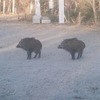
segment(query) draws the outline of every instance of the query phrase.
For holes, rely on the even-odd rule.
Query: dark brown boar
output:
[[[85,43],[83,41],[79,40],[76,38],[70,38],[72,39],[67,39],[63,40],[59,46],[58,47],[58,48],[63,49],[67,51],[71,54],[73,61],[75,58],[75,53],[78,53],[77,59],[81,58],[83,53],[83,51],[85,47]]]
[[[32,37],[33,38],[25,38],[21,39],[17,46],[16,47],[16,48],[20,48],[24,49],[27,53],[27,59],[31,59],[32,52],[36,53],[35,54],[34,58],[36,58],[38,54],[39,59],[41,56],[42,43],[38,40]]]

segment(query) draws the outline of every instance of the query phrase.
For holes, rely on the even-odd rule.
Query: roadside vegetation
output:
[[[100,22],[100,0],[66,0],[63,2],[65,2],[64,6],[65,12],[65,21],[66,23],[81,24],[98,24],[96,23]],[[18,20],[30,20],[30,21],[32,20],[32,16],[35,14],[35,10],[34,3],[35,0],[1,0],[0,3],[0,13],[3,14],[13,14],[18,16]],[[49,0],[40,0],[41,10],[42,17],[43,16],[48,16],[51,20],[53,22],[58,22],[58,18],[59,16],[58,17],[59,7],[58,0],[53,0],[54,4],[54,5],[53,9],[50,9],[49,6]]]

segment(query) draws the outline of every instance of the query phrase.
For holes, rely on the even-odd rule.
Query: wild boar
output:
[[[58,48],[63,49],[67,51],[71,54],[73,61],[75,58],[75,53],[78,53],[77,59],[81,58],[83,53],[83,51],[85,47],[85,43],[83,41],[79,40],[76,38],[70,38],[72,39],[67,39],[63,40],[59,46],[58,47]]]
[[[16,47],[16,48],[20,48],[24,49],[27,53],[27,59],[31,59],[32,52],[36,53],[35,54],[34,58],[36,58],[38,54],[39,59],[41,56],[42,43],[38,40],[33,37],[31,38],[25,38],[21,39],[17,46]]]

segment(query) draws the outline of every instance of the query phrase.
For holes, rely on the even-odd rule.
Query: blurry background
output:
[[[75,23],[84,24],[92,24],[96,23],[100,21],[100,0],[64,0],[65,17],[65,21],[66,23],[70,23],[77,24]],[[16,15],[18,19],[19,20],[23,20],[32,21],[32,16],[33,16],[35,12],[34,12],[35,7],[34,2],[36,0],[0,0],[0,13],[3,17],[4,15],[9,16],[7,15],[12,16],[10,15],[14,16]],[[58,17],[59,7],[58,0],[53,0],[54,7],[52,8],[54,9],[50,9],[49,6],[49,1],[51,0],[40,0],[41,12],[42,16],[48,16],[51,20],[53,22],[58,22],[58,19],[59,15]]]

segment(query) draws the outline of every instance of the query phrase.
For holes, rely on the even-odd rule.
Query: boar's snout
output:
[[[63,48],[60,44],[58,47],[59,49]]]
[[[20,47],[19,43],[16,47],[16,48],[20,48]]]

